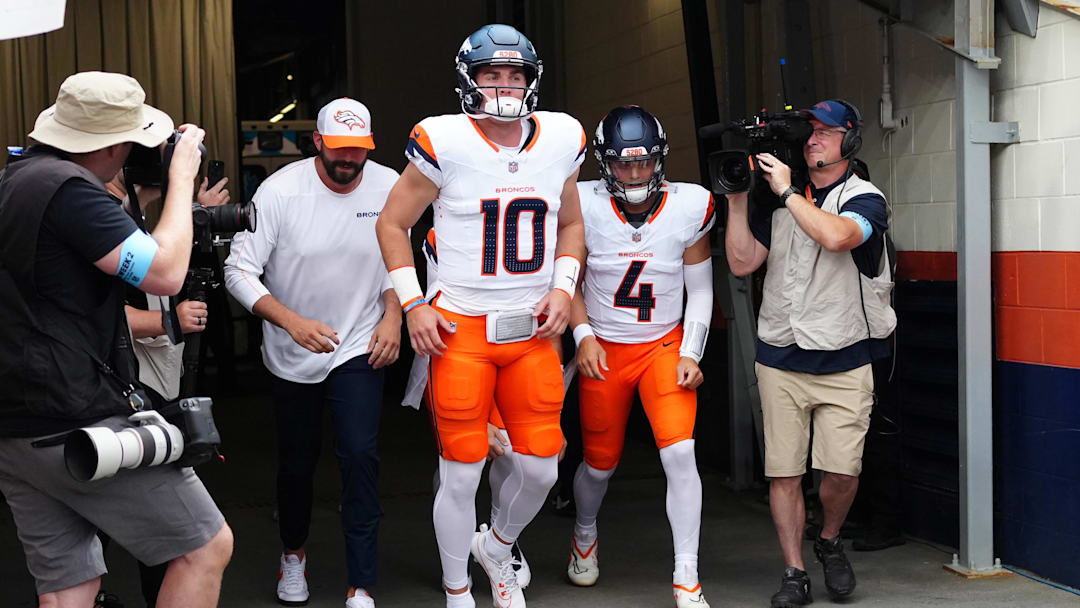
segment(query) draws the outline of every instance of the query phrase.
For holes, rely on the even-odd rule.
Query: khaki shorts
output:
[[[861,471],[863,448],[873,402],[873,376],[870,364],[848,371],[821,375],[781,370],[755,363],[764,421],[765,455],[765,475],[770,478],[802,476],[805,472],[812,420],[814,431],[812,465],[814,469],[857,477]]]

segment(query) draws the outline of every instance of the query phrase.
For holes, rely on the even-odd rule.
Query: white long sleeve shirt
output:
[[[385,310],[382,293],[392,288],[375,235],[375,223],[398,176],[394,170],[367,160],[360,185],[353,192],[342,195],[329,190],[316,173],[315,160],[311,158],[285,165],[261,184],[254,197],[258,212],[256,231],[236,233],[224,271],[227,289],[249,312],[260,298],[268,294],[302,317],[319,321],[337,331],[341,342],[332,353],[316,354],[295,343],[288,332],[265,320],[263,324],[263,360],[268,369],[279,378],[300,383],[320,383],[333,369],[356,356],[368,353],[370,339]]]

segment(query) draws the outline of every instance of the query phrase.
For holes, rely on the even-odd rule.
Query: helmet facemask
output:
[[[543,70],[541,61],[534,64],[519,60],[493,60],[488,62],[469,64],[458,62],[456,68],[459,84],[458,92],[463,112],[475,119],[492,118],[503,121],[512,121],[529,116],[536,108],[538,101],[538,91],[540,78]],[[526,86],[490,86],[477,84],[475,77],[478,68],[488,65],[509,65],[523,68],[525,74]],[[499,94],[508,91],[521,91],[521,99],[513,95]]]
[[[609,192],[625,204],[638,205],[646,202],[661,189],[664,178],[664,154],[658,152],[647,156],[631,156],[600,158],[599,152],[597,155],[600,162],[602,176]],[[639,173],[644,173],[644,177],[633,181],[628,181],[618,178],[619,174],[627,175],[629,169],[620,169],[628,163],[642,164],[647,163],[652,165],[637,165],[647,170]]]

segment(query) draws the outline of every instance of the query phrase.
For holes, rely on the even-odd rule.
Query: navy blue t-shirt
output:
[[[757,343],[756,361],[764,365],[783,370],[817,374],[835,373],[855,369],[873,361],[890,355],[890,347],[887,339],[866,339],[836,351],[804,350],[796,344],[780,347],[767,344],[759,339]],[[886,201],[881,195],[869,193],[853,197],[839,209],[839,213],[853,211],[868,220],[872,227],[872,235],[863,243],[850,251],[858,270],[866,276],[876,276],[884,245],[882,236],[888,227]],[[772,213],[791,213],[784,207],[777,209],[756,207],[749,218],[750,229],[756,240],[768,249],[771,243]],[[819,208],[834,188],[841,187],[846,178],[842,177],[830,185],[820,189],[810,186],[812,199]]]

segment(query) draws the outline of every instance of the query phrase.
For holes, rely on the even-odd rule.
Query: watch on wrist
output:
[[[786,189],[779,195],[779,199],[782,205],[786,205],[786,201],[790,196],[799,193],[794,187],[789,185],[787,189]]]

